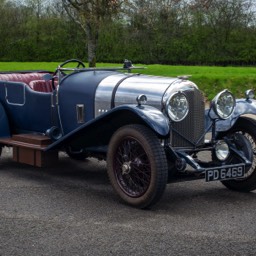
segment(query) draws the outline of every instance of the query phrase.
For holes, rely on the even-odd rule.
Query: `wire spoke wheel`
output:
[[[252,175],[256,167],[256,137],[253,137],[252,134],[249,133],[244,131],[237,131],[236,134],[240,134],[246,138],[250,144],[252,153],[252,159],[248,159],[253,161],[250,167],[246,169],[245,174],[246,175],[242,178],[237,179],[239,180],[243,180],[247,179],[250,175]],[[229,163],[240,163],[241,161],[238,157],[232,156],[229,159]],[[247,156],[248,158],[248,153],[246,152],[244,152]]]
[[[156,136],[151,130],[141,125],[128,125],[119,129],[113,136],[110,142],[107,156],[108,174],[111,183],[114,189],[122,200],[130,205],[142,208],[146,208],[155,204],[160,198],[164,192],[167,181],[167,162],[164,150]]]
[[[251,136],[251,134],[247,133],[243,133],[245,132],[241,133],[247,138],[250,143],[252,147],[253,157],[252,164],[250,168],[246,173],[245,178],[247,178],[251,175],[252,175],[256,167],[256,137]]]
[[[246,157],[248,157],[252,164],[246,170],[245,177],[232,180],[221,181],[228,189],[235,190],[243,192],[249,192],[256,189],[256,120],[246,117],[240,117],[234,126],[231,130],[224,134],[225,135],[231,136],[236,134],[244,136],[249,144],[250,152],[245,147],[240,149],[244,152]],[[230,164],[238,163],[238,159],[232,156],[229,160]]]
[[[149,186],[151,177],[151,171],[150,162],[147,155],[141,145],[135,139],[131,138],[126,138],[120,145],[117,150],[117,155],[114,164],[114,170],[119,185],[124,192],[128,195],[132,197],[139,197],[143,195],[147,190]]]

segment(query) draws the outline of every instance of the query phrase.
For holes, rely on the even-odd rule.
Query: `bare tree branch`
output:
[[[117,14],[121,9],[122,5],[128,0],[62,0],[63,6],[67,13],[73,21],[81,27],[85,34],[87,39],[88,47],[88,60],[90,66],[95,66],[96,62],[96,52],[99,32],[100,28],[105,21],[108,20],[117,15]]]

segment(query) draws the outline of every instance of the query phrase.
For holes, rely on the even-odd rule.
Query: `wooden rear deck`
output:
[[[41,135],[35,134],[18,134],[13,136],[10,138],[0,138],[0,144],[13,147],[13,160],[17,162],[39,167],[45,167],[58,160],[58,151],[50,151],[45,152],[44,150],[48,145],[52,143],[52,141],[49,137]]]

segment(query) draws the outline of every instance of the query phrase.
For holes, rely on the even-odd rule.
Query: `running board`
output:
[[[13,136],[10,138],[0,138],[0,144],[7,146],[13,146],[13,160],[17,162],[22,163],[28,164],[33,166],[42,167],[48,166],[52,163],[58,160],[58,151],[49,151],[45,152],[44,150],[48,145],[52,143],[52,141],[49,137],[41,135],[33,134],[18,134]]]

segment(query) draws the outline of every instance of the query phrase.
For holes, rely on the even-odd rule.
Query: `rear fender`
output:
[[[8,120],[6,112],[4,108],[0,102],[0,136],[1,138],[6,137],[10,137],[10,133],[9,120]]]
[[[132,124],[142,124],[150,128],[156,133],[158,137],[163,138],[169,135],[170,128],[168,118],[165,117],[161,111],[153,107],[149,106],[126,105],[122,105],[113,109],[90,121],[69,133],[64,136],[46,148],[46,150],[55,149],[67,146],[70,146],[75,149],[97,146],[108,145],[110,139],[114,132],[119,128],[125,125]]]

